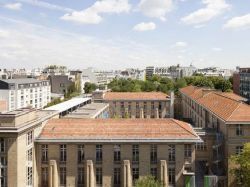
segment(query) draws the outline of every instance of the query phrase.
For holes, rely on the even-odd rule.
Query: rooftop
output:
[[[84,103],[91,100],[91,98],[73,98],[69,100],[58,104],[52,106],[44,109],[44,110],[57,111],[60,113],[68,110],[69,109]]]
[[[58,142],[66,141],[71,142],[139,142],[195,142],[200,141],[199,137],[188,123],[172,119],[52,119],[46,124],[37,140],[41,142],[51,141]]]
[[[220,92],[213,90],[209,90],[199,87],[191,86],[187,86],[187,87],[180,89],[181,93],[182,93],[188,96],[207,109],[223,120],[227,122],[250,122],[250,106],[244,103],[244,98],[233,93],[226,93]]]
[[[47,80],[43,80],[43,81],[32,78],[22,78],[18,79],[8,79],[0,80],[9,84],[26,84],[33,83],[37,83],[45,81],[49,81]]]
[[[170,98],[167,94],[160,92],[106,92],[104,95],[104,100],[166,100]]]
[[[69,113],[69,114],[64,117],[66,118],[94,118],[101,112],[109,106],[108,104],[104,103],[91,103],[89,104],[88,104],[79,108],[71,113]]]

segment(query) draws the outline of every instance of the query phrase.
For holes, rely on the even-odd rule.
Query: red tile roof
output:
[[[180,92],[186,95],[219,117],[225,121],[230,122],[250,122],[250,106],[242,102],[242,97],[232,93],[225,93],[212,90],[208,90],[200,87],[191,86],[187,86],[187,87],[180,89]]]
[[[169,99],[169,96],[167,94],[160,92],[106,92],[104,96],[104,100],[165,100]]]
[[[157,140],[162,141],[174,140],[176,141],[183,142],[188,140],[192,142],[199,140],[199,138],[190,125],[184,122],[172,119],[52,119],[46,124],[37,140],[76,140],[88,141],[99,140],[100,142],[105,141],[115,141],[117,140],[124,141],[128,140],[149,141]]]

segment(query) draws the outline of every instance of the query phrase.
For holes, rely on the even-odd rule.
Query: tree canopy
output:
[[[225,79],[222,77],[211,77],[199,76],[201,75],[196,76],[186,77],[175,80],[165,77],[161,77],[156,75],[144,81],[139,80],[127,79],[120,78],[122,79],[115,79],[108,84],[108,88],[109,88],[114,92],[137,92],[144,91],[142,92],[160,91],[166,93],[170,92],[168,91],[173,91],[178,92],[179,89],[184,87],[188,85],[192,85],[200,87],[205,87],[218,89],[224,92],[226,92],[231,91],[232,87],[232,85],[230,81]]]
[[[249,187],[250,185],[250,143],[246,143],[244,146],[242,153],[241,153],[237,155],[232,156],[230,159],[235,165],[236,163],[236,167],[235,167],[229,171],[233,174],[234,178],[235,176],[236,184],[242,187]]]
[[[97,89],[97,85],[93,83],[87,82],[86,82],[84,86],[84,89],[85,93],[88,93],[86,94],[91,93]]]
[[[162,186],[160,182],[156,180],[155,179],[153,176],[146,176],[148,177],[144,177],[139,179],[135,182],[135,187],[162,187]]]

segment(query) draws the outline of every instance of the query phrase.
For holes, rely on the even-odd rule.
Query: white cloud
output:
[[[212,49],[213,51],[218,52],[222,51],[222,48],[217,47],[213,47]]]
[[[22,4],[20,3],[8,3],[10,4],[5,4],[4,7],[11,10],[21,10],[22,6]]]
[[[133,30],[138,31],[144,31],[155,30],[156,26],[155,23],[151,22],[145,23],[146,22],[141,22],[143,23],[140,23],[134,26]]]
[[[199,29],[205,27],[207,25],[203,24],[199,24],[201,25],[195,25],[194,27],[195,29]]]
[[[65,65],[71,68],[86,68],[90,66],[102,69],[116,69],[132,67],[138,68],[142,68],[153,63],[154,64],[164,65],[166,60],[175,61],[168,54],[161,52],[161,47],[158,49],[154,46],[139,43],[123,38],[112,38],[105,40],[80,34],[70,33],[48,28],[43,26],[37,25],[0,16],[0,28],[4,28],[5,33],[9,33],[9,37],[1,39],[0,46],[0,58],[1,66],[5,68],[15,68],[24,67],[28,68],[41,67],[51,64]]]
[[[139,4],[139,10],[146,16],[154,18],[158,18],[165,22],[166,19],[166,14],[172,10],[173,5],[173,1],[171,0],[141,0]]]
[[[97,1],[90,7],[82,11],[75,11],[71,13],[68,13],[62,16],[61,18],[62,20],[71,21],[78,23],[85,24],[97,24],[101,22],[103,18],[102,18],[100,14],[107,13],[111,14],[115,13],[117,14],[121,13],[126,12],[126,13],[130,11],[131,6],[128,2],[128,0],[104,0],[102,1]]]
[[[182,22],[186,24],[199,24],[207,22],[219,15],[220,15],[231,8],[231,5],[230,5],[225,2],[225,0],[203,0],[202,2],[206,7],[195,11],[186,16],[182,18],[181,19]]]
[[[0,38],[5,38],[9,37],[9,32],[8,32],[4,30],[0,30]]]
[[[19,0],[19,1],[30,5],[39,7],[48,9],[53,10],[55,10],[67,12],[72,12],[76,10],[70,8],[64,7],[57,5],[42,1],[38,0]]]
[[[246,28],[250,28],[250,14],[247,14],[242,16],[236,17],[231,18],[233,19],[228,20],[226,24],[225,23],[224,28],[233,29]]]
[[[177,42],[173,45],[174,48],[178,47],[176,48],[183,48],[188,46],[189,45],[185,42],[181,41]]]

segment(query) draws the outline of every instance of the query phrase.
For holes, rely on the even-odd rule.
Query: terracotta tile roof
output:
[[[234,93],[228,92],[221,92],[220,94],[226,97],[230,98],[234,100],[241,101],[246,101],[247,99],[241,96]]]
[[[90,142],[94,140],[104,141],[111,140],[113,141],[118,140],[136,140],[140,141],[147,140],[145,141],[160,140],[166,141],[169,140],[176,140],[182,142],[186,140],[190,140],[193,142],[199,140],[198,136],[190,125],[184,122],[172,119],[53,119],[48,121],[37,140],[79,140],[89,140]]]
[[[104,100],[165,100],[169,99],[169,96],[167,94],[160,92],[106,92],[104,96]]]
[[[242,97],[232,93],[225,93],[217,91],[204,89],[204,88],[192,86],[188,86],[179,90],[181,91],[180,92],[188,96],[199,104],[201,105],[225,121],[230,122],[250,122],[250,106],[242,102]]]

